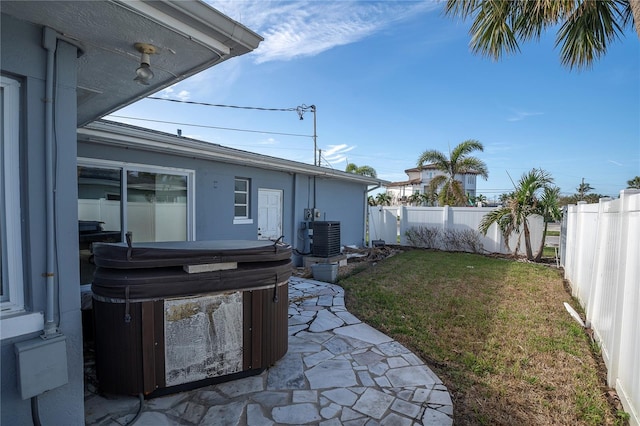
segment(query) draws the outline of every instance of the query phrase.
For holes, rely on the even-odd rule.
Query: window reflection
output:
[[[135,171],[127,171],[127,223],[128,231],[132,231],[133,241],[141,242],[162,241],[183,241],[187,239],[187,177],[183,175],[175,175],[162,173]]]
[[[78,166],[78,210],[79,228],[80,274],[81,284],[91,283],[95,267],[92,260],[91,245],[95,242],[121,242],[123,237],[123,219],[126,226],[126,231],[132,232],[133,242],[178,241],[187,240],[187,221],[188,179],[186,175],[132,170],[128,170],[124,174],[122,168],[116,168],[89,166]],[[126,200],[122,195],[126,188]]]
[[[86,167],[78,166],[78,209],[79,231],[80,267],[80,284],[86,284],[91,282],[95,267],[92,261],[91,244],[95,242],[121,242],[121,171],[117,169]]]

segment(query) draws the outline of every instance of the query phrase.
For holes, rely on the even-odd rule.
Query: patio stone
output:
[[[411,426],[415,425],[452,426],[453,407],[449,393],[438,377],[414,354],[405,347],[382,333],[363,323],[347,311],[344,305],[344,292],[339,286],[291,276],[289,287],[289,300],[288,352],[271,367],[260,374],[145,401],[136,426],[188,424],[193,425],[207,425],[211,424],[265,426],[314,424],[320,426]],[[86,426],[99,426],[125,424],[133,419],[139,407],[139,400],[134,397],[105,398],[88,392],[85,396]]]
[[[375,419],[381,419],[394,400],[394,398],[386,394],[369,387],[357,401],[353,408],[355,410]]]
[[[305,403],[303,404],[294,404],[282,407],[275,407],[272,411],[272,417],[276,423],[298,425],[305,423],[313,422],[321,420],[322,418],[319,413],[317,406],[310,403]]]

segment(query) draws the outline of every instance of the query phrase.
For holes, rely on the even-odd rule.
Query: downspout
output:
[[[57,42],[56,33],[46,26],[43,36],[43,46],[47,51],[45,103],[45,158],[46,228],[46,269],[44,275],[46,279],[46,309],[45,314],[44,337],[50,337],[60,334],[55,320],[54,310],[55,302],[54,298],[55,288],[55,246],[54,201],[54,173],[53,134],[53,100],[55,55]]]
[[[368,197],[368,193],[377,189],[381,187],[381,183],[379,183],[371,189],[367,189],[364,191],[365,205],[364,220],[363,245],[365,245],[366,238],[368,225],[368,216],[369,208]],[[370,234],[369,237],[369,241],[367,246],[370,247],[372,246],[372,239]]]
[[[45,27],[43,33],[43,46],[47,51],[45,91],[45,187],[46,197],[45,201],[46,223],[46,269],[43,275],[46,280],[46,306],[43,338],[53,337],[60,334],[55,318],[56,261],[55,240],[56,236],[55,227],[55,203],[54,198],[56,189],[54,175],[57,161],[54,151],[54,107],[55,61],[58,38],[78,48],[78,57],[84,53],[84,49],[75,41],[61,35],[49,27]]]

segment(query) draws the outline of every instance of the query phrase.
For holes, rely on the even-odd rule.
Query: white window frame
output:
[[[253,220],[250,216],[250,211],[251,185],[251,179],[242,177],[234,177],[234,217],[233,224],[253,224]],[[246,193],[246,204],[239,204],[235,203],[235,193]],[[236,181],[245,181],[247,184],[247,191],[235,191],[235,185]],[[246,208],[246,215],[242,216],[235,216],[235,207],[240,205],[245,206]]]
[[[2,115],[3,124],[2,145],[2,154],[3,163],[1,167],[3,187],[2,192],[4,196],[0,202],[2,206],[3,234],[2,238],[3,285],[7,285],[4,279],[8,280],[8,287],[4,287],[8,292],[1,304],[2,316],[24,310],[24,288],[22,254],[22,230],[20,218],[20,167],[19,144],[19,112],[20,106],[19,95],[20,85],[18,81],[2,77],[1,83],[3,96]]]
[[[0,201],[0,220],[5,221],[2,225],[2,263],[3,283],[9,282],[5,289],[9,296],[0,302],[0,310],[1,340],[43,330],[44,318],[41,312],[29,312],[25,310],[24,291],[25,287],[22,251],[22,231],[20,199],[20,135],[19,131],[21,106],[20,97],[20,83],[16,80],[0,75],[0,83],[2,91],[2,148],[2,163],[0,169],[2,176],[2,197]]]
[[[132,171],[173,174],[186,176],[187,180],[187,224],[186,241],[192,241],[196,240],[195,211],[195,171],[190,169],[185,169],[145,164],[122,162],[117,161],[96,159],[83,157],[78,157],[77,166],[88,167],[118,169],[122,170],[122,178],[121,217],[122,237],[124,242],[127,225],[126,202],[127,204],[127,184],[126,182],[127,172]]]

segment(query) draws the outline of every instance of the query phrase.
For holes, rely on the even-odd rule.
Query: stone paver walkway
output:
[[[259,375],[145,401],[135,425],[317,425],[322,426],[345,425],[433,425],[452,425],[453,407],[449,392],[436,375],[414,354],[394,340],[360,321],[345,309],[343,289],[336,285],[292,277],[289,284],[289,346],[287,354],[272,367]],[[135,397],[104,397],[89,393],[85,399],[86,425],[124,425],[134,419],[140,402]]]

